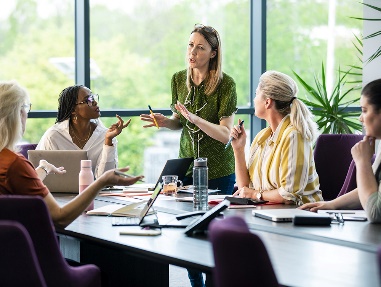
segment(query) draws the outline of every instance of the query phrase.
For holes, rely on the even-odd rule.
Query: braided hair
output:
[[[56,123],[61,122],[65,120],[70,118],[73,111],[76,105],[80,88],[85,87],[82,85],[75,85],[66,88],[62,90],[59,96],[58,103],[59,101],[58,111],[56,121]]]

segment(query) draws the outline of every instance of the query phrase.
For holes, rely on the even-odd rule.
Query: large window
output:
[[[74,75],[74,4],[72,0],[20,0],[18,1],[3,1],[1,5],[0,14],[0,80],[6,80],[15,79],[29,91],[32,103],[32,110],[57,110],[58,103],[57,99],[59,93],[64,87],[75,84]],[[37,143],[45,129],[54,123],[54,119],[46,120],[29,120],[24,140]]]
[[[144,129],[135,109],[146,113],[148,103],[154,110],[168,111],[171,100],[170,81],[173,73],[186,68],[185,55],[188,38],[195,23],[214,26],[220,33],[223,49],[223,70],[234,78],[237,84],[238,106],[242,108],[252,107],[250,87],[256,90],[250,73],[260,64],[250,59],[251,51],[257,40],[252,29],[258,14],[251,8],[261,0],[213,0],[209,1],[195,0],[131,0],[127,1],[113,0],[89,0],[90,36],[90,86],[93,91],[100,94],[100,104],[103,122],[107,126],[114,122],[113,111],[124,111],[124,118],[132,117],[131,125],[118,137],[119,166],[130,165],[133,173],[145,173],[149,181],[156,180],[156,174],[150,171],[163,166],[165,160],[177,156],[180,134],[163,129]],[[11,0],[3,2],[0,11],[0,80],[16,79],[29,90],[33,104],[31,117],[37,114],[43,118],[29,119],[24,141],[38,142],[44,131],[54,123],[58,95],[63,88],[75,84],[75,0]],[[275,69],[291,75],[293,69],[313,85],[313,72],[320,73],[320,66],[323,61],[327,68],[327,82],[334,82],[338,67],[346,68],[350,65],[360,65],[357,52],[353,45],[354,34],[361,37],[362,22],[349,18],[361,16],[363,6],[354,0],[267,0],[266,59],[266,69]],[[249,115],[238,116],[249,123]],[[40,112],[48,110],[50,114]]]
[[[338,69],[349,70],[351,66],[362,66],[359,53],[353,43],[357,43],[355,36],[361,39],[362,27],[362,21],[353,19],[350,17],[361,17],[363,7],[358,1],[338,0],[304,0],[300,1],[290,0],[267,0],[267,69],[274,69],[292,75],[292,70],[296,72],[311,85],[314,86],[314,73],[321,76],[321,66],[323,62],[326,69],[327,90],[330,90],[335,83]],[[348,81],[354,81],[356,77],[348,76]],[[301,96],[305,93],[301,86]]]
[[[237,86],[238,101],[240,106],[247,106],[249,102],[250,66],[250,1],[233,0],[197,1],[192,0],[172,1],[152,1],[132,0],[128,1],[90,0],[90,27],[91,87],[93,91],[101,95],[101,109],[143,109],[148,114],[148,104],[154,109],[169,109],[171,101],[171,78],[174,73],[186,68],[185,55],[190,34],[196,22],[212,26],[220,33],[223,55],[223,70],[235,79]],[[119,160],[121,164],[128,164],[137,172],[141,172],[142,162],[149,163],[143,168],[148,181],[157,179],[155,175],[151,178],[151,169],[156,170],[157,166],[162,167],[167,159],[178,156],[180,131],[159,130],[155,128],[143,129],[143,124],[138,117],[132,119],[131,125],[118,137]],[[107,123],[115,120],[107,118]]]

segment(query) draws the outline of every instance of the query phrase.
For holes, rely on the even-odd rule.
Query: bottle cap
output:
[[[197,167],[207,167],[207,158],[198,158],[194,160],[194,166]]]
[[[92,166],[92,161],[90,160],[81,160],[81,168],[91,168]]]

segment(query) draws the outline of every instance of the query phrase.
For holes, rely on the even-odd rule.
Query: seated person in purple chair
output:
[[[381,157],[381,151],[379,148],[375,160],[372,166],[372,157],[375,152],[375,139],[381,139],[381,79],[377,79],[367,84],[362,91],[360,100],[360,104],[362,112],[359,119],[362,123],[365,131],[364,139],[354,145],[351,151],[356,167],[357,188],[333,200],[325,202],[307,203],[299,208],[306,209],[315,212],[320,209],[357,209],[362,207],[366,212],[368,219],[372,222],[381,222],[381,189],[380,185]]]
[[[238,189],[233,195],[247,198],[262,199],[276,203],[295,204],[300,205],[307,202],[314,202],[323,200],[322,193],[319,189],[319,179],[316,171],[313,157],[312,146],[317,134],[317,124],[312,120],[312,115],[304,103],[297,98],[298,89],[294,80],[287,75],[276,71],[267,71],[260,77],[254,100],[255,114],[258,118],[266,120],[269,126],[260,131],[255,137],[250,149],[249,159],[247,163],[245,155],[246,133],[244,127],[235,126],[231,131],[232,143],[235,159],[235,167]]]
[[[44,177],[51,171],[60,173],[63,172],[63,168],[56,168],[46,164],[45,168],[37,168],[37,172],[33,166],[25,157],[18,153],[16,146],[25,131],[26,121],[31,104],[27,91],[14,81],[0,82],[0,194],[31,195],[40,196],[44,199],[54,224],[64,228],[77,218],[93,200],[101,189],[108,185],[132,185],[144,176],[139,176],[126,178],[116,175],[113,170],[107,171],[89,186],[79,195],[74,198],[64,206],[60,206],[47,188],[42,182],[40,177]],[[130,168],[121,168],[121,171],[126,171]]]

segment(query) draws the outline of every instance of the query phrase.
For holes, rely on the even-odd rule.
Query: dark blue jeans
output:
[[[218,193],[222,194],[224,194],[231,195],[232,194],[235,182],[235,174],[231,174],[231,175],[215,179],[209,180],[208,183],[208,188],[211,189],[217,189],[222,190]],[[187,269],[188,271],[188,277],[190,281],[192,287],[204,287],[209,285],[210,278],[206,280],[206,286],[203,279],[203,277],[202,272],[195,270],[191,269]],[[185,177],[183,181],[184,186],[185,185],[192,185],[193,183],[193,178],[189,177]]]

